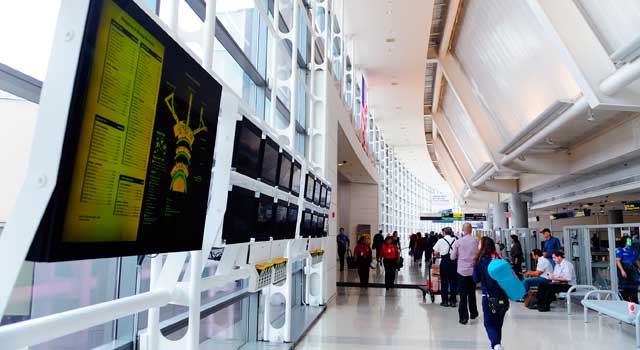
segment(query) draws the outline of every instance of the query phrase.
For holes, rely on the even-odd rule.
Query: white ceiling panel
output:
[[[455,55],[474,86],[475,94],[484,105],[496,126],[501,132],[506,143],[556,100],[575,98],[581,91],[565,66],[558,50],[546,36],[542,27],[525,1],[483,0],[469,0],[459,30],[455,47]]]

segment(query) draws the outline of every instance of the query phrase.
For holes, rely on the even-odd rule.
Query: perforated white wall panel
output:
[[[533,14],[525,1],[483,0],[470,0],[461,25],[454,53],[474,86],[474,91],[486,108],[503,135],[510,140],[529,123],[556,100],[576,97],[579,93],[579,89],[564,64],[559,53],[546,36],[542,27]]]

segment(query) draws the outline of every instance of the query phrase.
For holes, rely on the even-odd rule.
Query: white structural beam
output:
[[[468,156],[458,140],[448,121],[442,112],[436,112],[433,116],[434,121],[439,127],[442,138],[453,159],[463,178],[470,188],[471,186],[470,180],[474,173],[473,169],[472,169],[468,160]]]
[[[619,88],[615,96],[608,96],[600,90],[600,83],[616,72],[616,68],[612,60],[589,23],[575,1],[539,0],[527,0],[528,4],[561,54],[567,67],[579,86],[590,107],[617,110],[640,110],[640,91],[629,87]]]

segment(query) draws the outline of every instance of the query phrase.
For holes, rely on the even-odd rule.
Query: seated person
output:
[[[553,259],[556,264],[552,273],[548,278],[549,281],[539,285],[537,297],[538,301],[538,310],[541,312],[546,312],[550,311],[550,305],[553,300],[555,300],[555,294],[568,291],[572,285],[576,284],[575,270],[573,264],[564,258],[564,253],[561,249],[552,254]]]
[[[542,250],[538,249],[533,249],[531,253],[532,258],[537,261],[536,270],[524,272],[524,277],[528,277],[522,281],[527,293],[531,287],[536,287],[543,283],[548,282],[548,276],[552,274],[553,269],[549,260],[543,256]]]

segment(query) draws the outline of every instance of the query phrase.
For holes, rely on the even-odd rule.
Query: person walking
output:
[[[562,246],[560,240],[552,235],[551,230],[546,228],[541,231],[545,240],[543,243],[543,251],[544,257],[549,260],[553,268],[555,268],[555,262],[552,258],[553,253],[559,250],[561,250]]]
[[[400,258],[400,252],[395,243],[392,236],[387,236],[384,244],[382,250],[383,263],[385,270],[385,287],[387,291],[391,289],[394,285],[395,281],[396,268]]]
[[[453,245],[456,240],[453,230],[449,227],[443,229],[445,236],[437,242],[434,248],[434,255],[441,258],[440,268],[441,284],[441,297],[442,299],[441,306],[448,307],[457,307],[456,295],[457,283],[457,266],[456,261],[451,259],[451,253],[453,249]]]
[[[470,223],[465,223],[462,228],[463,235],[461,239],[455,241],[451,255],[451,259],[457,261],[457,271],[458,289],[460,296],[459,311],[459,323],[464,325],[468,323],[469,319],[475,319],[479,316],[476,300],[476,284],[473,280],[473,263],[478,251],[478,239],[472,235],[472,227]]]
[[[401,251],[402,248],[401,247],[399,236],[397,231],[393,231],[392,237],[393,239],[393,243],[395,244],[399,251]]]
[[[339,259],[340,267],[340,271],[344,271],[344,267],[345,257],[347,251],[350,247],[350,241],[348,235],[346,235],[344,231],[345,231],[344,228],[340,228],[339,233],[337,236],[337,247]]]
[[[369,275],[370,265],[372,261],[372,251],[369,245],[369,240],[366,236],[362,236],[359,240],[357,245],[354,251],[354,256],[356,260],[361,287],[362,288],[368,288],[369,280]]]
[[[502,328],[505,316],[510,306],[507,295],[495,280],[491,278],[488,272],[488,266],[493,259],[501,259],[500,255],[496,253],[495,242],[489,237],[483,237],[480,242],[478,254],[474,260],[473,280],[477,283],[481,283],[482,291],[482,305],[485,330],[490,341],[492,350],[504,350],[501,344],[502,338]]]
[[[382,258],[381,253],[382,247],[384,243],[384,237],[381,229],[380,231],[374,236],[373,241],[372,249],[376,251],[376,258],[377,266],[382,264]]]
[[[517,235],[511,235],[511,240],[512,242],[510,251],[512,267],[514,271],[520,280],[524,279],[523,278],[522,264],[524,261],[524,255],[521,244]]]
[[[433,256],[433,249],[435,245],[437,240],[434,231],[431,231],[424,241],[424,246],[423,251],[424,249],[425,263],[428,265],[431,260]]]
[[[421,232],[419,232],[415,234],[416,238],[414,243],[413,252],[414,250],[413,255],[414,263],[417,263],[421,265],[422,261],[423,249],[423,245],[424,245],[422,236]]]

